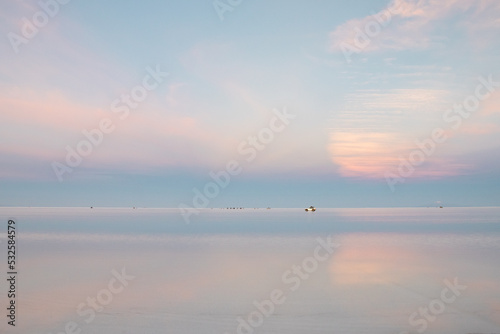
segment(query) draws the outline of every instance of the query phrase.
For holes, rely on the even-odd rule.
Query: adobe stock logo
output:
[[[210,200],[218,196],[221,190],[227,187],[230,183],[233,177],[239,175],[243,170],[243,166],[244,162],[251,163],[257,158],[258,152],[262,151],[273,142],[277,134],[285,130],[290,123],[296,116],[287,112],[285,107],[282,112],[274,108],[272,111],[274,115],[270,120],[267,127],[262,128],[254,135],[248,137],[239,144],[236,151],[245,158],[243,163],[238,160],[231,160],[226,163],[224,169],[217,172],[210,171],[209,174],[211,181],[207,182],[201,189],[193,188],[192,207],[183,203],[178,206],[181,213],[186,224],[190,224],[190,218],[193,214],[198,216],[200,209],[208,207]]]
[[[224,21],[224,16],[226,12],[231,12],[243,2],[243,0],[216,0],[214,1],[213,2],[213,6],[219,17],[220,21]]]
[[[99,122],[97,127],[90,130],[83,129],[81,133],[85,139],[81,139],[75,146],[66,145],[66,154],[64,162],[54,161],[50,164],[59,182],[63,182],[65,174],[72,172],[83,163],[84,158],[92,154],[95,148],[99,147],[103,142],[107,135],[111,134],[116,128],[116,123],[110,118],[104,117]],[[118,115],[120,120],[123,121],[130,115],[130,111],[138,108],[151,92],[158,88],[169,74],[161,70],[158,64],[155,69],[148,66],[146,69],[147,74],[143,77],[141,84],[136,85],[130,90],[128,94],[121,94],[120,98],[117,98],[111,102],[110,107],[111,112]]]
[[[469,95],[460,103],[456,104],[451,108],[445,111],[442,116],[442,120],[447,124],[448,129],[441,127],[436,127],[430,132],[430,136],[421,140],[415,140],[415,144],[418,148],[413,149],[406,157],[402,156],[398,157],[400,162],[396,170],[391,171],[387,170],[384,175],[389,189],[394,192],[397,184],[405,182],[407,178],[411,177],[418,167],[424,164],[437,150],[438,146],[444,144],[449,138],[445,131],[458,131],[462,124],[466,120],[478,110],[481,103],[490,97],[500,86],[500,81],[494,81],[492,74],[486,78],[482,76],[478,77],[478,83],[475,88],[474,93]]]
[[[419,307],[417,311],[413,312],[408,319],[409,325],[415,328],[419,334],[427,330],[430,324],[437,320],[437,316],[443,314],[447,306],[455,302],[459,296],[461,296],[463,291],[467,289],[467,285],[462,285],[458,283],[458,278],[454,277],[453,282],[447,279],[443,281],[446,286],[441,290],[440,297],[432,300],[425,306]],[[404,331],[398,334],[409,334],[412,332]]]
[[[403,1],[394,1],[391,6],[378,13],[372,15],[365,24],[362,30],[360,27],[354,27],[353,32],[355,33],[351,43],[344,42],[340,43],[339,47],[343,54],[347,63],[350,64],[352,61],[352,56],[355,54],[359,54],[369,47],[373,40],[377,38],[387,26],[391,23],[393,16],[397,16],[401,10],[401,5],[406,3]]]
[[[81,317],[80,322],[72,321],[66,322],[62,330],[55,333],[54,334],[77,334],[83,333],[82,328],[85,324],[89,324],[95,320],[96,316],[96,312],[103,312],[106,306],[112,303],[116,295],[123,293],[124,289],[137,277],[126,274],[125,266],[119,271],[113,269],[111,272],[112,276],[108,281],[107,287],[100,290],[93,296],[88,296],[84,302],[82,302],[77,306],[76,311],[77,315]],[[52,332],[47,334],[52,334]]]
[[[10,32],[6,35],[11,45],[13,50],[16,54],[19,53],[19,48],[21,44],[27,44],[32,39],[38,35],[39,31],[49,23],[50,19],[55,17],[59,13],[60,5],[67,5],[71,0],[49,0],[45,1],[39,1],[38,4],[41,9],[33,14],[31,20],[25,17],[22,18],[21,34]]]
[[[269,294],[269,299],[265,299],[261,301],[254,300],[253,305],[253,311],[244,316],[239,316],[235,319],[237,323],[235,333],[238,334],[251,334],[261,332],[257,330],[264,325],[266,319],[273,316],[280,305],[285,303],[288,296],[300,288],[301,284],[308,280],[319,268],[321,264],[329,260],[334,253],[341,245],[333,241],[333,236],[329,235],[326,239],[321,238],[317,238],[317,244],[311,256],[303,258],[300,265],[293,265],[282,273],[281,278],[282,283],[288,288],[284,289],[277,288],[272,290]],[[228,331],[223,334],[230,334]]]

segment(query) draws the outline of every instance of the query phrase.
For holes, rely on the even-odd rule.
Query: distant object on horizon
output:
[[[317,210],[316,209],[314,206],[310,206],[310,207],[305,209],[306,212],[311,211],[313,212]]]

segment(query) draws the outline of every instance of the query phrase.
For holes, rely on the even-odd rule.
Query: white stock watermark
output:
[[[265,319],[273,315],[277,307],[285,303],[288,293],[296,291],[301,286],[302,282],[310,278],[313,273],[317,271],[320,263],[327,261],[334,252],[340,245],[332,241],[332,236],[328,236],[325,240],[321,238],[316,239],[318,243],[314,250],[313,255],[303,259],[300,265],[295,264],[281,274],[281,282],[286,285],[289,290],[284,290],[277,288],[272,290],[269,294],[269,299],[265,299],[260,302],[256,300],[252,303],[254,310],[245,316],[238,316],[236,319],[237,324],[236,331],[237,334],[252,334],[258,328],[264,324]],[[225,334],[229,334],[227,331]]]
[[[409,315],[408,321],[409,325],[416,329],[418,333],[422,333],[429,327],[429,323],[433,323],[437,318],[440,315],[446,310],[447,305],[456,302],[457,297],[461,296],[462,292],[467,289],[467,285],[460,285],[456,276],[451,283],[447,278],[443,281],[446,287],[442,289],[439,298],[433,299],[425,306],[419,307],[418,310]],[[403,331],[398,334],[410,334],[410,331]]]
[[[88,156],[98,147],[103,143],[105,136],[110,134],[116,129],[116,125],[111,118],[104,117],[100,120],[97,127],[90,130],[85,129],[81,131],[84,138],[79,141],[74,146],[66,145],[66,154],[64,162],[54,161],[50,164],[59,182],[62,182],[64,174],[68,173],[72,173],[74,169],[81,165],[83,158]],[[169,74],[166,72],[162,72],[157,64],[155,70],[148,66],[146,69],[147,74],[143,78],[141,84],[133,87],[127,94],[123,94],[111,102],[110,107],[111,112],[118,115],[120,120],[125,120],[129,115],[131,109],[137,109],[140,103],[146,99],[149,93],[159,87],[159,86]]]
[[[190,218],[193,214],[198,215],[200,209],[207,208],[211,200],[218,196],[221,190],[227,187],[230,183],[232,177],[239,175],[243,170],[243,164],[253,162],[256,158],[259,152],[264,150],[268,145],[274,141],[275,135],[282,132],[296,116],[287,112],[286,107],[282,111],[275,109],[272,110],[274,115],[270,120],[267,127],[262,128],[256,135],[250,136],[239,144],[237,148],[238,154],[244,158],[243,161],[235,160],[230,160],[225,164],[225,168],[216,172],[210,171],[209,174],[211,181],[207,182],[201,189],[193,188],[194,195],[192,201],[192,206],[181,203],[178,207],[186,224],[190,224]]]
[[[393,16],[398,14],[401,6],[402,2],[394,1],[391,6],[375,14],[371,15],[369,20],[364,24],[363,28],[357,27],[354,28],[354,36],[351,43],[341,42],[339,46],[348,64],[352,63],[352,56],[355,54],[359,54],[368,47],[377,36],[381,33],[383,29],[389,25],[392,20]]]
[[[19,48],[22,44],[26,45],[31,40],[38,35],[39,31],[47,25],[51,19],[55,17],[59,12],[62,5],[69,4],[70,0],[42,0],[38,2],[40,9],[32,15],[31,20],[25,17],[21,19],[22,23],[20,33],[10,32],[7,33],[7,37],[13,50],[16,54],[19,53]]]
[[[400,162],[396,171],[386,171],[385,176],[386,182],[392,192],[395,192],[395,186],[399,183],[403,183],[415,172],[416,168],[426,162],[428,158],[434,154],[438,145],[445,143],[448,139],[445,130],[441,127],[436,127],[431,132],[430,136],[421,141],[417,140],[415,142],[417,148],[411,151],[407,157],[399,156]],[[457,131],[462,125],[464,120],[468,119],[479,107],[480,103],[486,99],[500,86],[500,82],[494,82],[491,74],[487,79],[482,76],[478,78],[479,83],[476,87],[473,94],[468,96],[460,103],[455,105],[443,113],[442,119],[452,130]]]
[[[231,12],[243,2],[243,0],[214,0],[212,4],[220,20],[220,21],[224,21],[224,16],[226,12]]]
[[[77,315],[83,318],[82,321],[86,324],[92,323],[96,316],[96,312],[102,312],[106,306],[110,304],[113,300],[115,295],[119,294],[128,286],[131,281],[135,279],[135,276],[127,275],[124,268],[122,268],[120,273],[114,269],[111,272],[112,276],[109,280],[106,288],[102,289],[93,297],[88,296],[84,302],[82,302],[77,306],[76,311]],[[65,323],[63,330],[55,333],[56,334],[80,334],[82,330],[81,326],[75,321],[69,321]]]

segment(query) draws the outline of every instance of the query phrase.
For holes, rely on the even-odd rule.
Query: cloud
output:
[[[482,102],[482,107],[481,112],[480,110],[482,116],[487,116],[500,115],[500,90],[498,90],[490,94],[492,95]]]
[[[465,124],[460,130],[461,134],[472,135],[484,135],[492,133],[500,133],[500,127],[498,124],[486,123],[473,123],[471,124]]]
[[[470,41],[474,42],[478,36],[484,38],[484,31],[500,27],[500,3],[494,0],[393,0],[386,8],[372,15],[361,18],[350,20],[342,24],[330,33],[329,48],[332,53],[340,51],[347,52],[369,52],[389,50],[405,50],[426,49],[433,45],[443,44],[446,39],[451,37],[453,33],[460,34],[460,28],[464,27],[469,35]],[[444,23],[450,36],[444,36],[439,33],[437,28]],[[459,18],[458,23],[454,23],[450,18]],[[495,36],[488,34],[490,38]]]
[[[26,44],[19,45],[19,53],[15,53],[7,37],[0,45],[0,82],[10,89],[17,89],[23,91],[51,92],[56,91],[69,98],[79,99],[82,104],[93,103],[97,105],[108,99],[113,98],[124,90],[124,83],[135,84],[138,76],[132,68],[128,68],[110,54],[89,32],[84,23],[65,15],[66,7],[61,5],[58,14],[51,18],[47,24],[39,28],[38,33],[28,40]],[[0,27],[3,31],[21,34],[22,27],[27,23],[22,18],[31,19],[34,13],[42,9],[36,1],[12,1],[5,11],[9,19],[0,23]]]
[[[463,120],[459,128],[453,129],[450,123],[444,122],[443,115],[459,101],[452,91],[427,89],[397,89],[393,90],[362,90],[347,96],[344,109],[333,116],[328,149],[331,159],[337,166],[341,176],[367,178],[383,178],[385,172],[397,170],[402,159],[409,159],[410,154],[419,149],[418,144],[432,137],[432,132],[438,128],[443,129],[447,140],[443,143],[436,144],[434,152],[425,158],[425,162],[415,168],[412,178],[429,178],[468,174],[477,172],[492,164],[487,154],[476,154],[477,152],[498,150],[500,129],[500,93],[495,92],[481,104],[471,116]]]
[[[397,133],[369,132],[360,132],[336,132],[331,134],[331,142],[329,148],[332,159],[339,167],[339,173],[343,176],[354,177],[358,176],[373,177],[380,177],[390,167],[397,163],[397,149],[392,145],[387,145],[390,143],[397,143]]]
[[[331,159],[339,168],[339,173],[344,177],[384,178],[385,172],[397,168],[400,162],[400,157],[407,157],[409,153],[417,148],[416,141],[429,137],[431,132],[441,121],[442,113],[449,105],[445,103],[449,98],[450,93],[445,90],[421,89],[395,89],[386,91],[378,90],[363,90],[347,96],[346,109],[336,113],[333,118],[328,149]],[[432,156],[424,165],[420,166],[414,176],[419,177],[449,175],[455,175],[464,169],[463,164],[455,165],[442,156]]]
[[[82,104],[69,98],[58,91],[23,91],[13,88],[0,93],[0,102],[4,111],[0,116],[0,130],[3,134],[1,152],[4,160],[0,169],[0,178],[37,178],[47,176],[52,161],[65,162],[66,145],[75,148],[78,142],[87,139],[81,131],[97,129],[102,119],[109,118],[115,127],[114,132],[105,135],[101,145],[95,148],[89,156],[85,157],[82,167],[91,168],[114,168],[121,171],[134,170],[142,168],[168,168],[172,166],[213,163],[228,148],[224,136],[204,125],[201,120],[178,113],[174,111],[170,112],[153,103],[144,102],[139,109],[133,110],[127,118],[122,120],[108,108],[102,108]]]

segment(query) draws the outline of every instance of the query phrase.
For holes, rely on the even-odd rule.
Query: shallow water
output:
[[[500,255],[500,208],[319,209],[312,214],[300,209],[203,210],[187,224],[177,209],[87,208],[0,208],[0,250],[6,277],[7,220],[15,219],[17,231],[17,306],[16,328],[8,326],[5,316],[0,326],[2,333],[119,333],[402,333],[500,333],[500,271],[498,259]],[[1,280],[2,304],[7,305],[7,281]],[[120,271],[128,278],[118,281]],[[329,237],[335,246],[327,246]],[[458,285],[454,292],[449,286]]]

